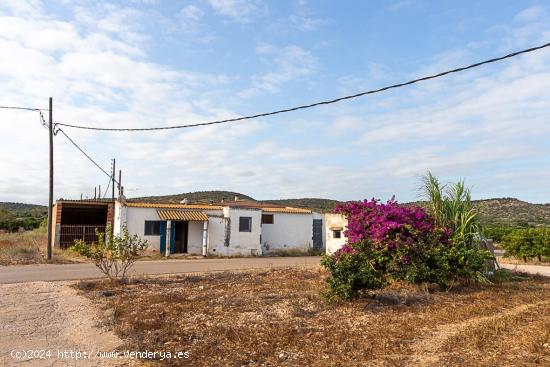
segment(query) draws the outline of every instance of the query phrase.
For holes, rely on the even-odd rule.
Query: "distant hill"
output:
[[[130,201],[141,201],[156,202],[177,203],[181,202],[185,198],[192,202],[204,202],[206,203],[212,200],[215,202],[219,202],[223,199],[228,200],[234,200],[235,196],[238,196],[240,199],[255,200],[251,197],[240,193],[228,191],[199,191],[197,192],[193,192],[170,195],[158,196],[153,196],[133,198],[127,199]]]
[[[47,207],[38,205],[6,202],[0,202],[0,230],[16,231],[20,228],[31,229],[38,227],[43,220],[47,217]]]
[[[474,205],[479,211],[482,224],[506,225],[518,225],[522,226],[533,225],[550,225],[550,204],[533,204],[513,198],[499,198],[497,199],[478,200],[474,201]]]
[[[298,199],[289,199],[267,200],[262,200],[265,202],[284,206],[288,206],[309,209],[318,212],[324,213],[331,212],[338,203],[340,203],[339,201],[330,199],[312,198],[302,198]]]
[[[526,227],[529,226],[550,225],[550,204],[536,204],[530,203],[513,198],[492,198],[494,199],[473,200],[473,207],[479,211],[480,222],[484,225],[493,225],[497,226],[506,225]],[[416,205],[425,206],[426,202],[419,201],[417,202],[403,204],[405,205]]]
[[[475,200],[474,205],[479,211],[482,224],[487,225],[518,225],[522,226],[533,225],[550,225],[550,204],[533,204],[513,198],[494,198],[496,199]],[[134,198],[129,200],[144,200],[158,202],[179,202],[185,198],[193,202],[208,202],[212,200],[218,203],[222,198],[232,200],[236,196],[242,199],[255,200],[254,198],[240,193],[227,191],[202,191],[174,195],[143,197],[141,198]],[[263,202],[288,206],[310,209],[314,211],[326,213],[332,211],[339,201],[330,199],[314,198],[303,198],[299,199],[260,200]],[[423,202],[404,203],[404,205],[408,205],[415,204],[423,206]]]
[[[7,212],[16,217],[36,217],[34,218],[45,217],[47,214],[47,208],[46,206],[31,204],[20,203],[10,202],[0,202],[0,209],[3,213]]]

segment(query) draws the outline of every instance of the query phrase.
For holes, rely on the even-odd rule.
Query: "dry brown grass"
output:
[[[496,258],[499,263],[515,264],[518,265],[541,265],[550,266],[550,258],[545,258],[543,257],[539,262],[537,258],[532,258],[525,261],[521,259],[517,259],[510,257],[504,257],[500,256]]]
[[[22,232],[10,233],[0,233],[0,265],[15,265],[32,264],[47,263],[47,258],[46,253],[47,235],[46,231],[41,228],[35,230]],[[82,262],[86,260],[71,250],[62,250],[54,247],[53,258],[53,263],[67,263]]]
[[[507,366],[550,365],[550,280],[540,277],[518,277],[506,272],[500,273],[492,286],[461,286],[447,292],[432,291],[424,287],[397,284],[376,294],[374,298],[350,303],[328,304],[321,300],[319,292],[325,288],[325,273],[321,270],[286,269],[261,272],[231,273],[136,280],[127,285],[115,285],[105,282],[88,282],[79,284],[82,291],[111,311],[113,326],[131,349],[165,351],[189,351],[190,360],[152,362],[153,365],[194,366]]]

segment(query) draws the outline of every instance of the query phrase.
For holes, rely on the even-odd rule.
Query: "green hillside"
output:
[[[43,220],[47,217],[47,207],[38,205],[30,204],[6,202],[0,202],[0,229],[4,230],[13,231],[20,228],[31,229],[38,227]]]
[[[479,210],[481,222],[485,225],[512,225],[516,226],[539,225],[550,225],[550,204],[533,204],[513,198],[494,198],[496,199],[474,200],[474,206]],[[132,199],[133,200],[144,200],[158,202],[179,202],[185,198],[193,202],[208,202],[212,200],[218,203],[222,198],[231,200],[236,196],[242,199],[255,200],[250,196],[235,192],[225,191],[202,191],[173,195],[145,197]],[[310,209],[314,211],[326,213],[332,211],[339,201],[330,199],[314,198],[301,198],[299,199],[292,199],[262,200],[262,202]],[[424,202],[416,202],[412,203],[405,203],[404,205],[418,204],[422,206]]]
[[[550,225],[550,204],[533,204],[513,198],[499,198],[497,199],[491,199],[474,201],[474,206],[479,210],[482,223],[486,224],[505,225],[517,225],[521,226],[534,225]]]
[[[128,199],[130,201],[143,201],[154,202],[177,203],[181,202],[185,198],[192,202],[208,202],[212,200],[215,202],[219,202],[223,199],[228,200],[234,200],[234,197],[237,196],[241,199],[254,200],[254,199],[246,195],[240,193],[228,191],[196,191],[198,192],[193,192],[170,195],[141,197]]]
[[[289,199],[267,200],[262,200],[265,202],[284,206],[288,206],[309,209],[318,212],[324,213],[331,212],[334,208],[340,201],[330,199],[312,198],[301,198],[299,199]]]

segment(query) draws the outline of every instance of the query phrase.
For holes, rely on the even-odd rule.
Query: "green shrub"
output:
[[[385,277],[380,271],[376,270],[373,258],[367,254],[363,253],[340,253],[339,255],[333,256],[324,255],[321,261],[322,266],[326,268],[331,274],[327,280],[330,288],[329,291],[323,294],[324,298],[330,301],[343,300],[351,300],[357,298],[362,294],[369,290],[378,289],[383,288],[386,284]]]
[[[526,261],[531,258],[536,258],[540,261],[542,261],[544,257],[550,257],[550,228],[545,227],[536,228],[516,229],[503,237],[502,245],[505,250],[504,257],[512,257]]]
[[[120,278],[125,279],[127,272],[148,246],[148,242],[140,238],[136,235],[130,236],[126,227],[123,227],[123,232],[122,236],[114,236],[111,226],[107,226],[106,233],[95,231],[98,239],[97,242],[87,243],[82,240],[76,240],[73,249],[79,254],[92,260],[97,267],[110,279]]]
[[[511,233],[515,230],[519,228],[518,227],[510,226],[484,226],[483,229],[483,233],[486,238],[490,238],[491,239],[496,243],[502,243],[503,240],[505,236]]]

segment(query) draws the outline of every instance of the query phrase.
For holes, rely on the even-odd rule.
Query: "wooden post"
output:
[[[112,198],[114,201],[115,197],[115,182],[116,182],[115,178],[115,174],[116,170],[115,171],[116,164],[115,166],[116,162],[114,158],[113,157],[112,170],[112,175],[111,173],[112,181]]]
[[[54,174],[53,146],[53,101],[51,97],[49,99],[49,189],[48,212],[48,218],[47,251],[47,259],[50,260],[52,259],[52,230],[53,222],[52,224],[53,216],[53,196]]]
[[[121,170],[119,170],[118,188],[118,195],[119,199],[122,193],[121,190],[122,190],[121,181]]]

